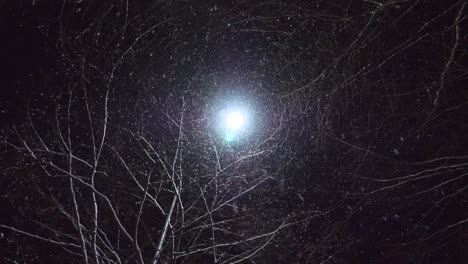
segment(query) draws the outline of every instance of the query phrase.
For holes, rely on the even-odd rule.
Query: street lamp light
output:
[[[239,107],[230,107],[223,110],[220,117],[221,122],[221,130],[223,134],[223,137],[226,142],[231,142],[237,139],[241,135],[246,132],[247,132],[249,124],[249,115],[247,109]]]
[[[229,112],[226,117],[226,127],[231,130],[237,130],[241,129],[244,125],[245,123],[245,119],[244,115],[240,112],[236,111],[231,111],[233,112]]]

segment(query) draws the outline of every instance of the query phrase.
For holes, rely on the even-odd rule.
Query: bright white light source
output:
[[[242,113],[235,111],[231,112],[229,112],[226,117],[226,125],[227,129],[236,131],[244,127],[245,122],[245,118]]]
[[[230,105],[220,111],[217,119],[218,129],[219,132],[222,136],[225,142],[233,143],[234,142],[238,142],[240,138],[248,134],[250,130],[252,119],[249,109],[242,105]]]

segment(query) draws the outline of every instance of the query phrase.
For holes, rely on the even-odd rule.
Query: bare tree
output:
[[[154,112],[127,127],[112,122],[113,116],[109,111],[109,95],[104,96],[101,106],[92,113],[85,86],[80,94],[72,88],[67,94],[66,105],[56,112],[56,122],[52,134],[47,136],[37,132],[38,121],[31,117],[28,132],[15,130],[16,140],[5,142],[11,149],[24,156],[34,170],[34,177],[28,180],[27,188],[33,190],[31,196],[40,199],[41,209],[34,215],[34,221],[43,232],[30,232],[13,225],[2,225],[2,227],[36,239],[54,244],[73,254],[80,255],[84,263],[118,263],[130,260],[145,263],[150,259],[156,264],[161,258],[174,260],[210,256],[214,262],[227,263],[240,262],[253,256],[270,242],[278,232],[299,220],[294,217],[271,220],[269,226],[258,226],[257,208],[246,208],[242,201],[267,190],[266,186],[276,172],[259,165],[267,160],[274,147],[266,145],[248,148],[248,152],[236,152],[228,149],[210,135],[210,128],[206,121],[190,120],[186,116],[189,112],[185,96],[181,98],[176,117],[160,108],[153,97],[148,104]],[[89,122],[84,127],[74,128],[73,111],[83,111]],[[50,217],[60,222],[49,222]]]

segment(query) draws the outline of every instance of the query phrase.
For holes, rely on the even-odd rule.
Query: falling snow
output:
[[[34,1],[5,1],[0,4],[2,95],[0,102],[0,263],[211,263],[466,263],[466,229],[468,225],[468,149],[467,132],[466,53],[466,0],[393,1],[184,1]]]

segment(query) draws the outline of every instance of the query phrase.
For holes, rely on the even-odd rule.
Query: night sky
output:
[[[0,263],[414,263],[468,263],[468,62],[467,9],[465,0],[294,0],[193,0],[0,0]]]

